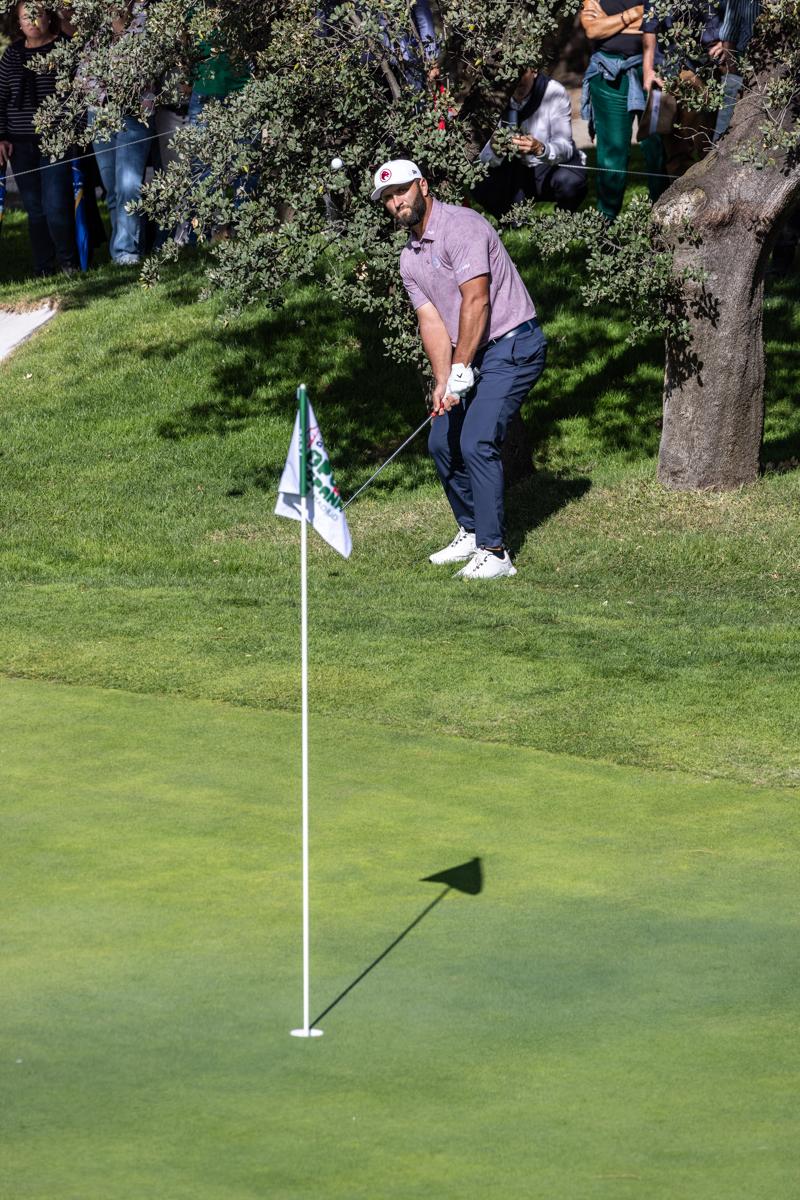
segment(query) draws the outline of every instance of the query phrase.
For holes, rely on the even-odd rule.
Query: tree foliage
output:
[[[154,0],[139,12],[134,5],[126,33],[114,34],[110,20],[117,6],[105,0],[76,0],[71,12],[76,36],[56,50],[60,88],[39,115],[49,150],[60,154],[75,140],[85,140],[85,113],[96,109],[96,136],[118,128],[126,112],[147,121],[154,105],[179,102],[206,45],[226,52],[233,63],[248,66],[248,85],[206,109],[203,121],[176,134],[177,163],[156,177],[144,194],[143,206],[167,228],[189,221],[201,241],[222,225],[232,236],[212,250],[208,286],[225,290],[234,308],[268,296],[278,301],[288,281],[323,275],[331,292],[348,305],[376,314],[395,353],[417,353],[410,314],[397,289],[396,266],[399,235],[369,197],[375,167],[392,156],[419,160],[442,198],[458,202],[485,170],[475,157],[494,127],[522,68],[540,60],[542,45],[578,1],[521,0],[444,0],[437,6],[439,37],[436,49],[422,43],[407,0],[367,0],[338,4],[325,0],[230,0],[188,8],[184,0]],[[152,279],[157,266],[151,263],[144,274]]]
[[[579,0],[437,0],[439,39],[434,52],[420,40],[409,0],[220,0],[214,3],[160,0],[129,6],[120,36],[119,5],[108,0],[77,0],[71,9],[76,36],[56,50],[60,87],[39,115],[48,146],[55,154],[84,139],[86,110],[96,110],[96,133],[117,129],[126,113],[147,121],[155,104],[178,103],[209,45],[251,72],[246,87],[206,109],[203,121],[176,134],[177,161],[145,190],[144,207],[167,229],[188,221],[201,242],[222,225],[233,235],[212,249],[207,285],[226,292],[233,308],[267,296],[278,303],[287,282],[323,276],[331,293],[344,303],[375,315],[394,354],[419,356],[411,315],[397,282],[397,253],[405,235],[392,228],[380,206],[369,201],[373,169],[387,157],[411,157],[422,164],[440,198],[458,203],[485,170],[476,155],[495,127],[522,67],[542,63],[543,50],[564,18],[576,12]],[[656,330],[678,338],[687,330],[681,287],[693,270],[670,271],[675,238],[692,239],[691,227],[664,237],[645,202],[637,203],[609,229],[597,213],[556,214],[543,220],[530,204],[514,212],[515,221],[531,227],[538,247],[553,254],[578,243],[586,247],[585,301],[631,304],[635,336]],[[760,120],[755,134],[737,145],[737,163],[797,172],[800,149],[800,6],[796,0],[768,0],[742,69],[748,93],[759,96]],[[677,17],[673,32],[674,53],[664,69],[678,91],[681,60],[699,55],[696,6],[691,0],[657,0],[658,8]],[[685,96],[698,105],[719,98],[720,76],[710,69],[701,72],[704,90]],[[158,263],[149,263],[144,278],[154,279]],[[171,242],[164,254],[179,253]]]

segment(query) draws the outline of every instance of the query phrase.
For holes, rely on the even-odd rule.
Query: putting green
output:
[[[452,892],[324,1020],[325,1037],[309,1043],[288,1036],[301,1019],[297,719],[219,705],[13,680],[0,682],[3,819],[3,1194],[18,1200],[252,1200],[463,1200],[470,1197],[754,1200],[794,1195],[798,1129],[797,959],[797,795],[669,774],[658,775],[499,746],[403,736],[342,721],[312,729],[313,1013],[325,1007],[437,894],[418,878],[480,854],[487,886],[477,898]]]

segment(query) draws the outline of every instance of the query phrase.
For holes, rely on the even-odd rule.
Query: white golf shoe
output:
[[[466,579],[489,579],[517,575],[517,570],[513,565],[507,551],[503,551],[503,557],[499,558],[489,550],[479,549],[463,569],[457,572],[455,577]]]
[[[476,545],[474,532],[470,532],[459,526],[458,532],[449,545],[429,556],[429,561],[436,565],[448,564],[471,559],[476,551]]]

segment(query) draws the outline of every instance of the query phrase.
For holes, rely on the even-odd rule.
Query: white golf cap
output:
[[[371,201],[379,201],[384,190],[389,187],[410,183],[414,180],[423,178],[422,173],[417,165],[409,160],[400,159],[388,161],[378,168],[374,176],[375,189],[371,195]]]

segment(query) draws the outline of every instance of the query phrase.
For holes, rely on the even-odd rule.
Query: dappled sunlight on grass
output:
[[[796,528],[800,472],[775,474],[728,496],[666,493],[654,480],[661,405],[662,347],[629,345],[624,316],[584,309],[579,301],[580,254],[544,264],[520,233],[509,235],[550,339],[549,368],[525,405],[534,444],[535,475],[508,490],[509,539],[521,572],[505,586],[472,589],[431,568],[426,556],[452,536],[452,521],[420,436],[350,511],[354,556],[345,564],[316,538],[311,539],[314,707],[400,730],[432,729],[631,763],[792,784],[799,768],[795,693],[800,651],[795,633],[800,580]],[[4,365],[0,428],[0,499],[4,520],[0,567],[4,619],[2,670],[19,675],[225,699],[247,706],[296,707],[297,526],[273,517],[274,496],[294,417],[296,385],[307,382],[343,494],[349,495],[418,423],[425,409],[417,372],[388,362],[371,319],[337,309],[314,285],[296,289],[281,308],[254,307],[225,325],[221,300],[199,302],[203,264],[196,254],[152,290],[143,290],[135,273],[104,266],[84,279],[57,281],[64,307],[51,326]],[[797,282],[770,285],[765,326],[768,345],[767,451],[790,459],[798,438]],[[3,285],[0,301],[49,295],[56,282]],[[6,231],[19,241],[22,220],[16,213]]]

